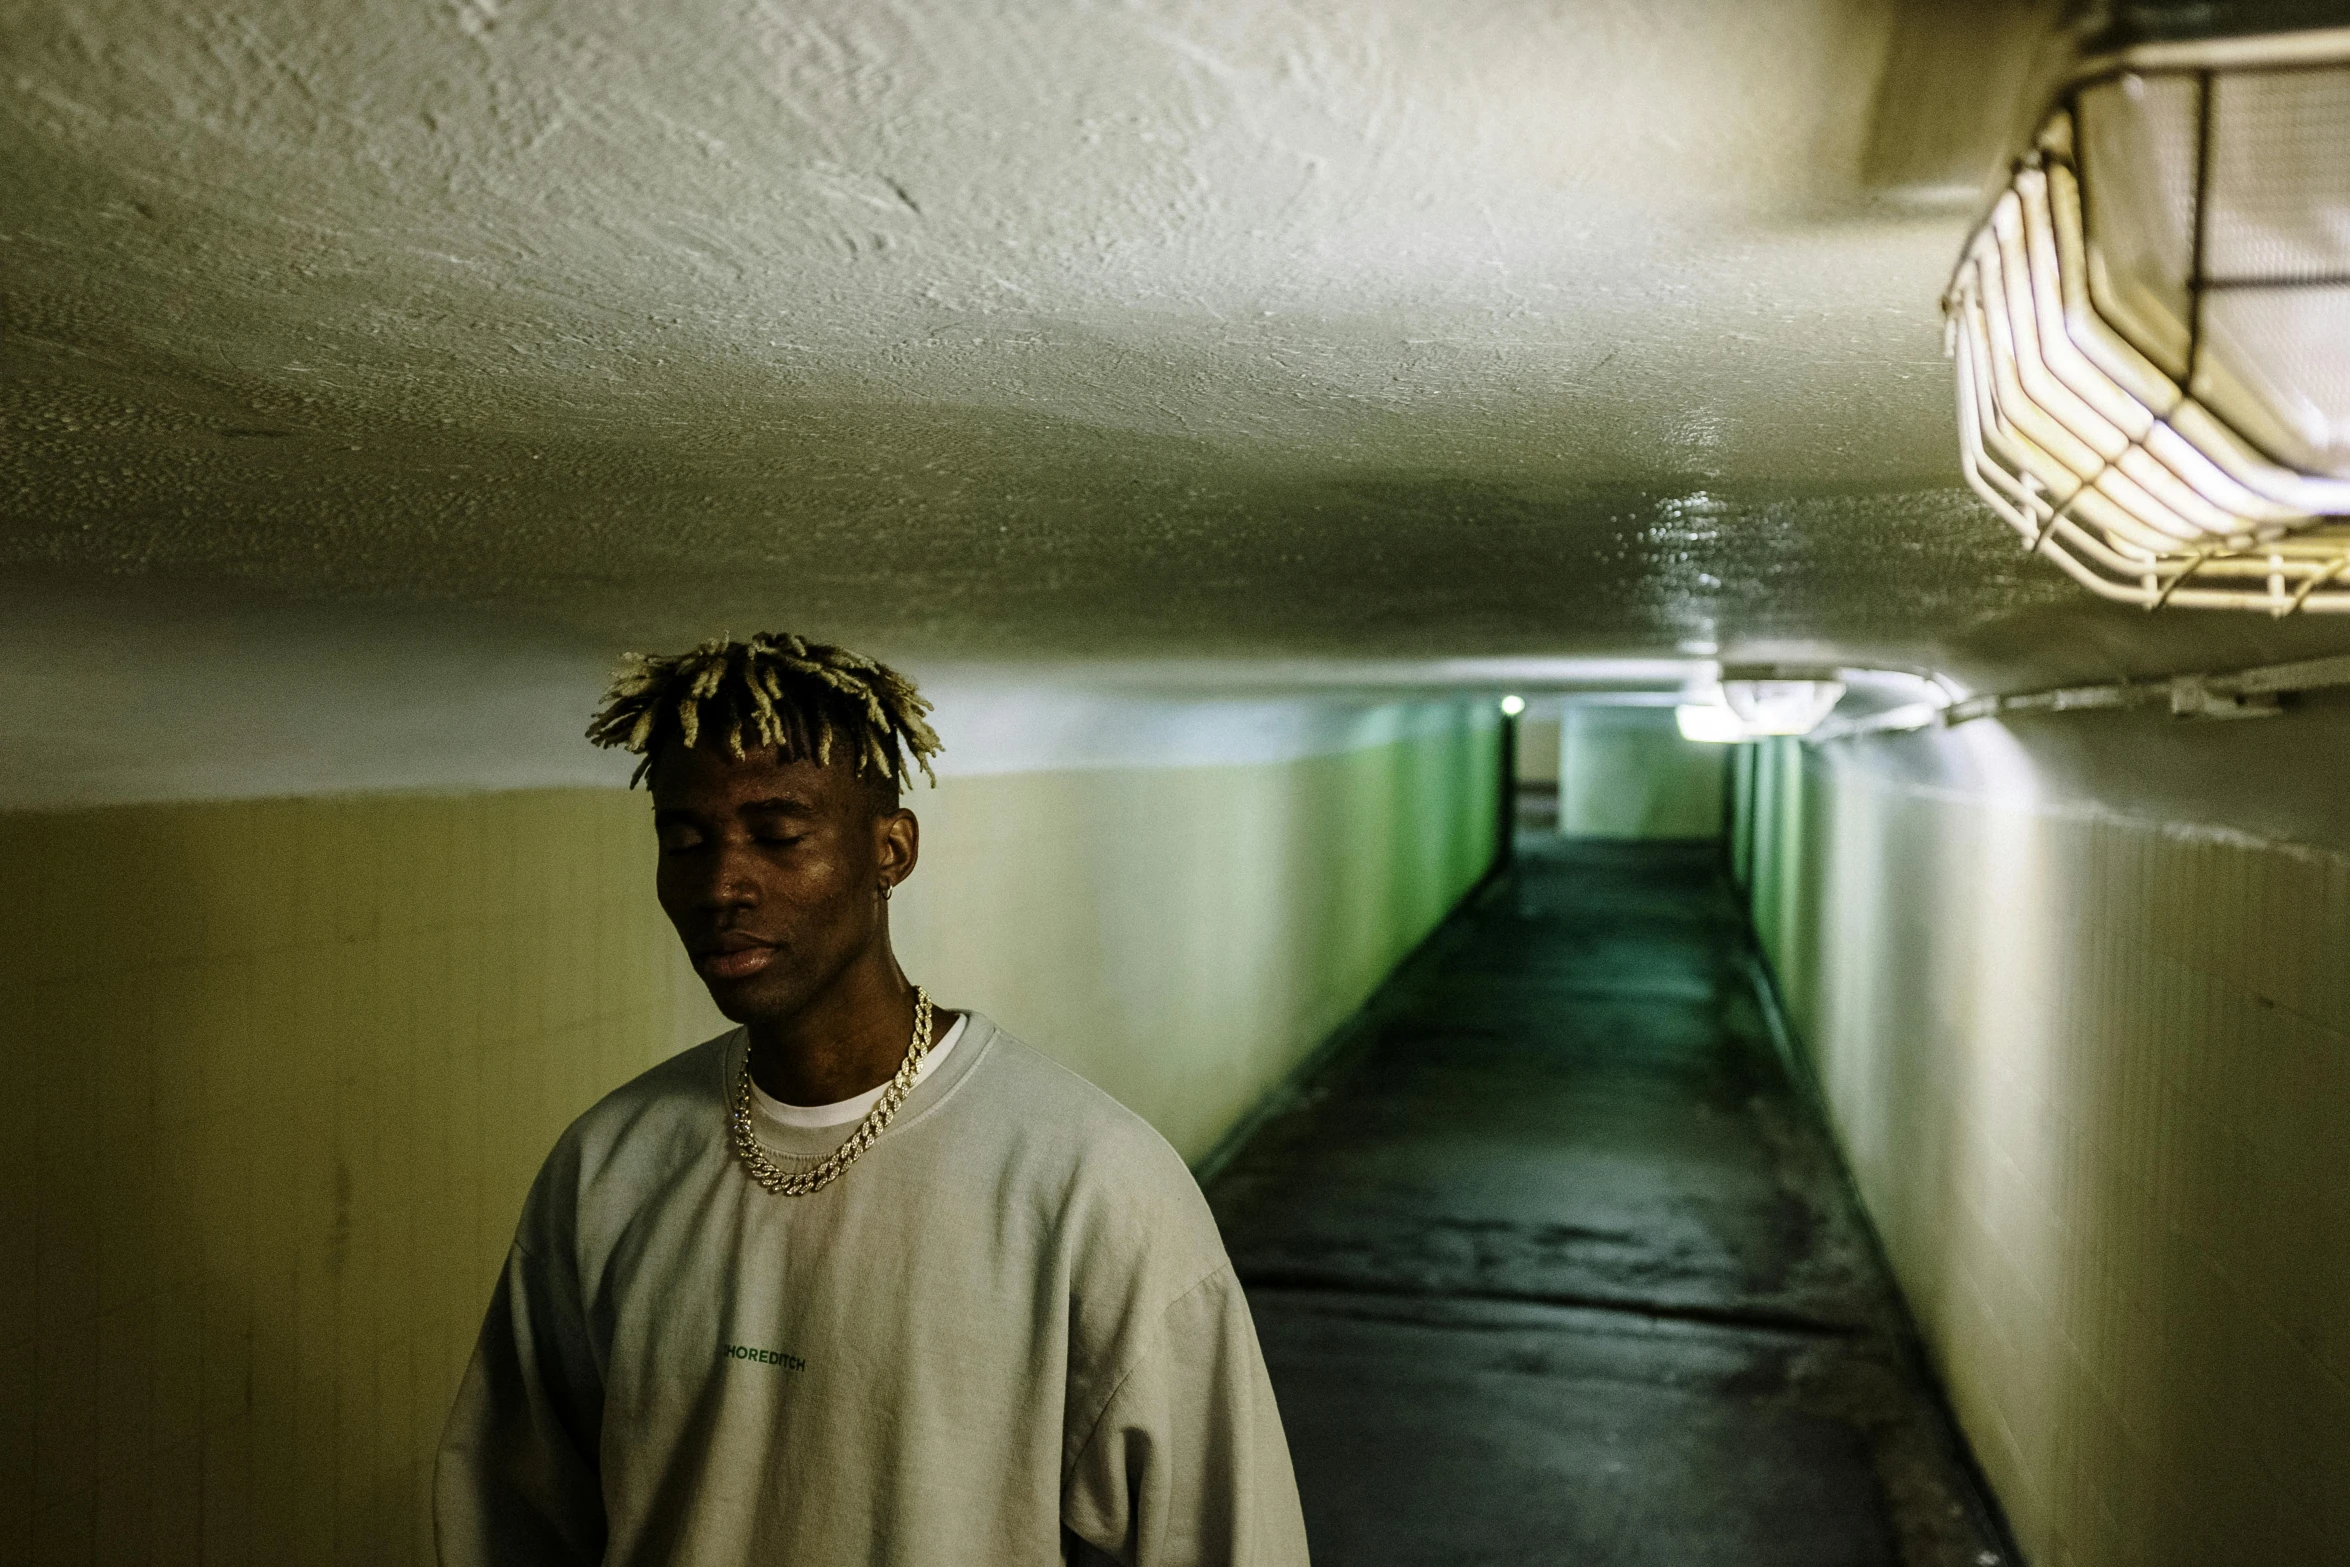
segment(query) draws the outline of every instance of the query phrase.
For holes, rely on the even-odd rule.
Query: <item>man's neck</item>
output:
[[[751,1074],[760,1089],[781,1102],[804,1105],[830,1104],[868,1092],[889,1080],[902,1064],[911,1040],[915,1011],[915,992],[891,958],[884,956],[878,964],[862,962],[851,968],[790,1020],[748,1025]]]

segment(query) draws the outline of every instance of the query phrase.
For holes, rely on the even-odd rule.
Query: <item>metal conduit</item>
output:
[[[2137,680],[1961,698],[1940,706],[1920,702],[1846,720],[1829,720],[1806,738],[1820,742],[1863,735],[1911,732],[2013,714],[2074,712],[2161,707],[2182,718],[2251,718],[2277,716],[2285,711],[2282,698],[2291,694],[2350,686],[2350,654],[2220,673],[2191,673]]]

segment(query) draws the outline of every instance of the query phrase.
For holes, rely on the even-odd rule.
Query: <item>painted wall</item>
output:
[[[2044,1567],[2288,1567],[2340,1558],[2350,1527],[2350,1055],[2350,839],[2336,782],[2350,715],[2313,712],[2273,723],[2184,726],[2138,718],[2044,719],[2036,730],[1983,723],[1910,739],[1748,749],[1739,761],[1733,854],[1748,880],[1758,930],[1854,1176],[1962,1421],[2030,1559]]]
[[[978,1006],[1016,1033],[1047,1048],[1150,1119],[1186,1157],[1196,1159],[1354,1009],[1483,874],[1495,848],[1496,738],[1482,711],[1452,710],[1439,732],[1276,764],[1014,774],[947,779],[935,797],[914,801],[925,822],[923,863],[892,906],[904,963],[949,1004]]]
[[[433,1444],[529,1178],[560,1127],[605,1089],[717,1026],[652,902],[646,800],[605,787],[471,794],[202,801],[0,813],[0,1073],[0,1466],[0,1564],[429,1562],[424,1496]],[[973,748],[982,766],[920,797],[926,858],[895,909],[910,967],[949,1001],[981,1007],[1125,1097],[1194,1157],[1347,1013],[1482,872],[1492,845],[1495,739],[1484,711],[1434,707],[1291,724],[1233,711],[1135,765],[1028,766],[1003,734]]]
[[[1617,839],[1709,838],[1722,831],[1727,748],[1686,743],[1679,735],[1671,708],[1577,705],[1566,708],[1561,729],[1559,826],[1564,834]]]
[[[1543,714],[1530,710],[1521,721],[1517,758],[1517,777],[1520,784],[1555,787],[1559,784],[1563,742],[1563,716],[1558,713]]]

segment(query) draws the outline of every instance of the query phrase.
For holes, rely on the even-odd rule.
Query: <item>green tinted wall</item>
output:
[[[1738,766],[1738,833],[1756,926],[1848,1164],[1961,1422],[2031,1561],[2081,1567],[2296,1567],[2340,1558],[2350,1526],[2350,1103],[2350,854],[2223,827],[2049,802],[2039,759],[1998,724],[1890,743],[1951,761],[1931,783],[1877,763],[1866,742],[1750,747]]]

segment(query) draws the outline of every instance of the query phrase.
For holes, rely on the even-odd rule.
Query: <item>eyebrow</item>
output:
[[[743,802],[735,808],[735,815],[758,814],[806,817],[818,815],[816,807],[805,800],[786,796],[770,796]],[[657,808],[653,813],[656,825],[675,823],[694,824],[707,819],[703,812],[680,806]]]
[[[811,803],[797,797],[772,796],[744,802],[738,808],[738,812],[757,812],[796,815],[815,815],[817,810]]]

